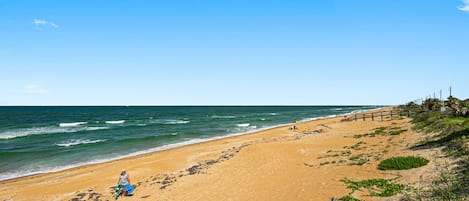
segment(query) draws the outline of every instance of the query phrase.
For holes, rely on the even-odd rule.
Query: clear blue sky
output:
[[[398,104],[422,97],[441,89],[446,97],[449,85],[453,86],[454,96],[469,99],[469,1],[451,0],[299,0],[240,0],[88,1],[40,1],[0,0],[0,105],[305,105]]]

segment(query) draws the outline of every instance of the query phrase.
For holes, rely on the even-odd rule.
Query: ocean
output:
[[[383,106],[43,106],[15,107],[5,106],[0,108],[0,181],[33,174],[49,172],[131,156],[235,135],[239,135],[289,124],[294,120],[303,121],[352,113],[379,108]]]

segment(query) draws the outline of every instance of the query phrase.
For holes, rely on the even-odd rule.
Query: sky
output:
[[[469,98],[469,0],[271,0],[195,0],[113,1],[109,0],[49,1],[0,0],[0,105],[389,105],[400,104],[442,92],[445,98],[449,95],[448,89],[451,85],[453,95],[462,99]]]

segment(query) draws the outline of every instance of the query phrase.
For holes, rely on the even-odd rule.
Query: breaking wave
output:
[[[72,140],[63,141],[65,142],[55,144],[55,145],[63,147],[76,146],[74,145],[85,144],[90,144],[94,143],[103,142],[107,140],[102,140],[100,139],[96,140],[80,139],[70,139]]]

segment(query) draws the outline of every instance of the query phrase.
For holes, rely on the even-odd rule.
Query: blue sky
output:
[[[453,86],[454,95],[461,98],[469,98],[469,1],[449,0],[322,0],[313,1],[243,0],[85,1],[38,1],[0,0],[0,105],[302,105],[401,104],[443,90],[443,95],[447,97],[449,85]]]

